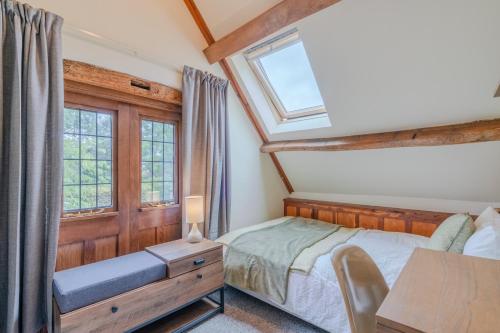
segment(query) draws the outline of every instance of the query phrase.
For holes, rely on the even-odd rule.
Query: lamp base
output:
[[[197,223],[194,223],[191,229],[191,230],[187,236],[187,241],[190,243],[197,243],[202,241],[203,237],[197,226]]]

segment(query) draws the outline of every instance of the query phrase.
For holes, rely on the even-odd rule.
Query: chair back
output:
[[[337,276],[340,288],[342,292],[349,320],[352,333],[376,333],[376,321],[375,314],[386,296],[389,290],[384,278],[374,261],[364,250],[359,247],[351,245],[346,245],[337,251],[333,257],[332,264]]]

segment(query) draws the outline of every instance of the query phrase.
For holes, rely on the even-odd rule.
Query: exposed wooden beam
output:
[[[261,147],[261,151],[269,153],[273,152],[294,151],[336,151],[359,150],[406,147],[450,145],[481,142],[500,140],[500,119],[484,120],[466,123],[416,129],[360,135],[340,137],[283,141],[266,143]]]
[[[263,129],[257,119],[233,72],[228,62],[224,59],[220,59],[219,64],[222,68],[226,76],[230,82],[242,105],[244,110],[258,134],[264,144],[269,143],[269,141]],[[204,37],[208,45],[212,45],[215,41],[199,10],[193,0],[184,0],[185,3],[200,31]],[[277,170],[279,175],[283,182],[288,192],[290,193],[294,192],[293,186],[286,175],[275,153],[270,153],[271,159]]]
[[[209,47],[203,50],[210,64],[217,62],[241,50],[286,27],[295,22],[313,14],[334,4],[341,0],[284,0],[279,3],[254,19],[214,43],[209,43]]]
[[[64,59],[64,78],[67,83],[69,81],[112,90],[135,96],[144,97],[158,101],[178,105],[182,105],[182,100],[181,91],[162,84],[145,80],[126,74],[106,69],[81,62]]]

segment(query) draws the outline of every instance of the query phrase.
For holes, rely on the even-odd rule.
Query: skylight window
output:
[[[274,107],[279,118],[283,120],[321,114],[326,112],[322,98],[319,90],[308,58],[302,42],[298,36],[298,32],[294,30],[249,50],[245,54],[246,58]]]

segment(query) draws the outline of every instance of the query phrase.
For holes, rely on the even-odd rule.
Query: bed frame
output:
[[[402,232],[420,235],[430,237],[441,222],[454,213],[437,212],[417,210],[383,207],[362,205],[290,198],[284,199],[284,212],[285,216],[299,216],[307,218],[312,218],[331,223],[340,224],[350,228],[361,227],[367,229],[375,229],[396,232]]]

